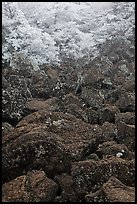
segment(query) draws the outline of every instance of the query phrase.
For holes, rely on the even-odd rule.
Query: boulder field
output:
[[[3,65],[2,74],[2,115],[3,119],[2,124],[2,201],[5,202],[112,202],[135,202],[135,72],[135,67],[133,58],[124,58],[124,49],[119,53],[111,48],[111,53],[106,51],[86,66],[77,68],[69,65],[63,64],[58,67],[43,65],[39,71],[33,71],[32,67],[27,68],[27,72],[20,69],[14,69],[7,65]]]

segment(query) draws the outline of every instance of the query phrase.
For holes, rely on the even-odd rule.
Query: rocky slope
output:
[[[14,69],[7,65],[3,65],[2,76],[2,112],[3,116],[2,131],[2,162],[3,176],[2,197],[3,201],[20,202],[108,202],[134,202],[135,200],[135,127],[135,77],[134,50],[131,48],[133,44],[131,40],[122,47],[120,47],[121,39],[119,39],[119,44],[115,49],[116,41],[110,41],[105,43],[100,50],[100,55],[84,67],[77,68],[63,63],[60,67],[43,66],[40,71],[32,71],[32,67],[24,64],[24,69]]]

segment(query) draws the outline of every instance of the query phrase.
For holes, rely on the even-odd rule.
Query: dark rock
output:
[[[54,179],[56,183],[60,186],[60,195],[56,197],[55,202],[74,202],[78,201],[78,199],[75,193],[74,189],[72,176],[68,175],[64,173],[60,175],[56,175]]]
[[[104,182],[102,189],[103,191],[106,195],[107,199],[111,202],[135,202],[135,189],[134,187],[130,187],[125,185],[119,180],[115,177],[111,177],[105,184]]]
[[[45,72],[41,72],[37,71],[38,72],[34,72],[32,76],[31,83],[31,88],[30,88],[33,98],[42,98],[47,99],[51,97],[53,93],[53,88],[55,87],[57,80],[57,76],[56,78],[52,77],[46,73]]]
[[[88,193],[85,197],[85,201],[88,202],[109,202],[109,201],[104,193],[100,188],[98,191],[97,189],[97,191],[93,193],[93,192]]]
[[[99,46],[101,47],[97,48],[99,49],[101,54],[104,56],[104,55],[108,56],[109,59],[115,64],[120,61],[125,60],[129,63],[134,60],[134,54],[135,50],[134,43],[134,34],[130,36],[130,40],[122,37],[126,35],[123,33],[119,33],[118,37],[114,37],[114,35],[111,40],[106,40],[106,42]],[[112,55],[114,56],[112,59]]]
[[[10,61],[10,63],[11,69],[15,72],[13,73],[17,73],[18,76],[22,76],[26,78],[31,78],[33,73],[38,69],[38,67],[35,62],[30,59],[27,55],[23,55],[25,54],[14,50],[14,52]]]
[[[94,110],[90,107],[91,108],[88,108],[85,110],[85,114],[84,121],[89,123],[92,124],[99,124],[99,112]]]
[[[115,104],[119,109],[121,112],[135,112],[135,93],[131,93],[127,92],[126,91],[125,89],[119,98],[116,102]]]
[[[6,78],[2,76],[2,87],[3,89],[7,89],[10,85]]]
[[[118,88],[112,91],[109,91],[105,96],[105,101],[106,103],[110,103],[118,107],[121,112],[134,112],[135,110],[135,93],[130,91],[126,92],[128,91],[123,87],[125,86],[119,86]],[[127,84],[128,83],[124,84],[126,86]]]
[[[66,113],[58,112],[54,112],[38,111],[28,116],[18,123],[17,127],[23,127],[27,126],[25,131],[29,130],[31,128],[27,124],[38,126],[36,127],[41,128],[42,124],[44,128],[45,125],[45,128],[49,133],[50,134],[54,133],[58,136],[55,136],[60,145],[64,147],[66,152],[68,152],[73,160],[78,160],[81,158],[81,154],[84,148],[88,146],[89,144],[94,143],[94,140],[99,141],[103,136],[102,130],[99,125],[93,125],[86,123],[80,119],[76,118],[74,115]],[[10,141],[12,137],[13,136],[10,136]],[[22,131],[21,134],[25,134]],[[15,137],[15,132],[14,135]]]
[[[115,124],[107,122],[104,122],[102,126],[101,127],[102,130],[105,138],[107,140],[105,141],[110,141],[115,140],[115,139],[117,135],[117,126]]]
[[[134,187],[130,187],[123,184],[120,180],[113,176],[111,176],[109,180],[105,183],[103,184],[99,190],[94,193],[90,193],[85,196],[86,202],[135,202],[135,189]]]
[[[66,94],[63,98],[63,100],[62,100],[64,105],[66,109],[65,108],[66,113],[67,113],[71,114],[80,119],[84,120],[85,116],[86,118],[84,110],[85,108],[85,104],[81,99],[74,95],[72,94],[74,93],[68,93],[70,94]]]
[[[116,141],[121,144],[125,144],[127,146],[129,150],[134,151],[135,149],[135,125],[131,125],[127,124],[124,122],[120,121],[117,125],[117,132]]]
[[[118,108],[119,107],[113,106],[107,106],[103,108],[99,111],[99,122],[101,125],[106,121],[110,123],[115,123],[115,114],[120,112]]]
[[[117,62],[114,67],[113,69],[113,73],[112,80],[113,78],[113,83],[118,86],[128,82],[129,80],[133,80],[134,78],[134,70],[133,70],[131,65],[129,65],[131,64],[126,61],[128,60],[122,60],[118,62]]]
[[[76,87],[75,94],[78,96],[80,96],[82,92],[82,85],[80,84],[79,83]]]
[[[109,90],[107,94],[106,92],[105,98],[105,102],[113,104],[119,99],[120,95],[120,90],[119,89],[115,89],[113,90]]]
[[[126,112],[124,113],[117,113],[115,116],[115,123],[118,124],[121,120],[121,122],[125,122],[127,124],[131,125],[135,125],[135,113],[133,112]]]
[[[107,90],[113,90],[115,88],[113,84],[114,83],[112,83],[110,78],[106,78],[102,81],[102,85],[101,88]]]
[[[119,61],[119,55],[114,52],[110,52],[108,56],[111,62],[114,64]]]
[[[106,139],[102,133],[102,132],[98,126],[99,125],[94,125],[94,126],[93,130],[95,131],[98,136],[98,137],[92,139],[86,146],[86,147],[83,148],[81,155],[81,159],[83,160],[91,156],[91,154],[95,153],[99,145],[103,143],[105,140]]]
[[[96,89],[100,89],[102,85],[102,80],[103,82],[104,77],[100,70],[98,69],[94,69],[93,67],[89,67],[89,68],[84,67],[83,70],[82,74],[83,76],[83,81],[82,86],[84,86],[92,88],[92,87]]]
[[[90,107],[94,110],[96,110],[102,107],[102,106],[104,102],[104,95],[102,95],[101,91],[94,88],[91,89],[86,87],[83,87],[81,96],[80,97],[85,103],[86,105]]]
[[[6,200],[9,202],[52,202],[57,194],[58,186],[54,181],[46,177],[44,171],[40,171],[32,170],[34,171],[27,172],[27,174],[19,177],[4,184],[3,184],[2,188],[2,192],[3,196],[2,195],[2,200]]]
[[[123,144],[118,144],[114,141],[108,141],[110,142],[105,142],[99,145],[99,146],[96,152],[100,159],[101,158],[105,158],[105,157],[107,158],[112,156],[121,157],[121,158],[130,160],[134,158],[134,154],[129,151],[127,147]]]
[[[25,171],[33,169],[43,169],[47,173],[48,177],[52,178],[56,173],[61,172],[66,172],[70,171],[70,167],[71,165],[70,160],[77,161],[81,159],[83,153],[83,149],[86,147],[94,146],[94,143],[104,141],[102,131],[99,126],[87,124],[81,120],[70,114],[65,114],[61,112],[49,112],[41,110],[33,113],[27,116],[21,121],[18,124],[15,129],[3,138],[3,180],[12,179],[20,175]]]
[[[70,93],[65,95],[64,94],[63,101],[64,105],[67,106],[71,104],[75,104],[81,108],[85,105],[81,99],[74,95],[72,94],[74,93]]]
[[[119,61],[115,64],[114,71],[114,75],[115,73],[114,77],[119,76],[117,75],[122,76],[126,79],[128,79],[125,77],[129,76],[130,73],[134,73],[134,70],[132,66],[127,60],[128,59],[124,59]],[[134,79],[134,76],[133,77]]]
[[[68,93],[73,93],[75,95],[77,91],[78,96],[82,90],[81,89],[81,82],[79,85],[78,79],[78,75],[77,71],[73,71],[75,70],[70,67],[66,67],[68,68],[65,70],[61,70],[59,74],[59,76],[55,85],[53,89],[53,96],[57,97],[63,100],[65,95],[70,94]],[[76,92],[76,88],[77,86],[77,90]],[[69,71],[70,69],[70,73]]]
[[[3,158],[3,168],[2,166],[3,172],[3,182],[6,182],[16,177],[21,175],[25,172],[29,170],[37,169],[37,170],[41,169],[45,171],[47,173],[48,177],[52,178],[56,173],[65,172],[69,172],[71,166],[70,159],[69,155],[65,152],[64,148],[58,143],[56,134],[54,133],[48,132],[46,129],[47,127],[43,125],[39,126],[35,125],[29,126],[29,124],[26,128],[26,126],[17,128],[12,132],[4,138],[3,145],[3,150],[2,154]]]
[[[76,118],[83,119],[85,116],[84,112],[78,105],[74,104],[70,104],[66,106],[66,112],[75,116]]]
[[[3,71],[3,75],[2,86],[3,87],[2,92],[2,116],[4,121],[13,122],[11,123],[17,122],[25,115],[24,110],[25,106],[25,102],[32,96],[29,88],[29,84],[27,79],[23,76],[22,75],[20,76],[18,75],[18,71],[11,68],[11,71],[9,67],[9,70],[5,69],[6,70],[1,70]]]
[[[128,81],[122,85],[123,89],[124,89],[128,92],[134,92],[135,90],[135,80],[130,80]]]
[[[13,126],[6,122],[3,122],[2,125],[2,134],[3,136],[11,132],[14,128]]]
[[[86,159],[92,159],[98,161],[99,159],[98,155],[94,153],[91,154],[86,157]]]
[[[54,80],[52,79],[57,79],[59,75],[58,70],[53,67],[49,66],[49,67],[42,68],[43,71],[44,69],[44,71],[50,78],[50,79]]]
[[[91,63],[91,67],[94,71],[95,69],[95,73],[101,73],[100,77],[102,74],[103,78],[105,74],[106,77],[106,75],[109,76],[108,73],[109,75],[109,71],[112,67],[113,69],[113,64],[111,60],[107,57],[109,55],[107,55],[100,53],[101,54],[94,59],[93,60]],[[93,70],[92,72],[94,72]],[[96,80],[95,78],[94,80]],[[96,78],[96,75],[95,76]]]
[[[40,72],[38,71],[34,73],[33,73],[32,77],[31,86],[31,91],[33,95],[34,98],[42,98],[47,99],[52,97],[56,97],[60,99],[63,99],[64,96],[73,90],[74,92],[74,88],[76,81],[76,79],[75,80],[75,82],[73,78],[75,74],[75,78],[76,78],[76,74],[75,72],[74,75],[68,66],[67,69],[64,66],[63,69],[60,65],[60,67],[55,67],[43,65]]]
[[[24,110],[26,101],[26,98],[21,95],[20,91],[16,88],[11,88],[9,87],[8,89],[4,90],[2,90],[2,116],[4,121],[8,121],[12,123],[17,122],[22,118],[24,114]]]
[[[35,111],[39,110],[54,111],[64,111],[65,109],[65,108],[61,100],[55,97],[51,97],[53,98],[50,98],[46,100],[38,99],[39,98],[35,99],[34,98],[28,101],[27,101],[25,105],[27,110]]]
[[[104,75],[109,69],[113,68],[113,64],[111,60],[106,56],[108,55],[100,55],[101,62],[103,66],[104,70],[102,70],[103,72]]]
[[[114,176],[121,180],[120,181],[126,185],[131,186],[133,186],[135,181],[135,170],[134,161],[132,160],[128,161],[121,158],[115,157],[109,157],[111,158],[104,159],[97,161],[93,160],[87,160],[83,161],[75,162],[72,167],[72,172],[71,174],[73,178],[75,191],[80,197],[84,196],[91,191],[94,192],[98,190],[102,185],[104,183],[112,176]]]

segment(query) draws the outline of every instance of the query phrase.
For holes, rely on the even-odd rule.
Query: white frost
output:
[[[124,153],[118,152],[116,155],[116,157],[121,157],[123,154]]]
[[[75,58],[77,60],[86,56],[86,60],[92,56],[94,57],[98,54],[97,45],[104,42],[114,36],[120,31],[124,33],[126,38],[133,33],[131,32],[135,26],[135,2],[2,2],[2,30],[3,42],[2,46],[3,60],[10,60],[14,51],[21,52],[28,57],[38,65],[45,63],[58,64],[65,58]]]

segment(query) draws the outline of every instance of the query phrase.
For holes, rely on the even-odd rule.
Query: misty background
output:
[[[99,53],[98,45],[105,43],[107,40],[111,40],[115,38],[122,38],[126,40],[134,34],[135,22],[135,14],[134,10],[135,4],[134,2],[2,2],[2,56],[3,62],[9,62],[12,66],[16,66],[18,55],[23,59],[29,59],[33,64],[35,70],[39,69],[39,66],[43,64],[51,64],[58,65],[64,61],[69,61],[69,58],[79,64],[85,64],[96,57]]]

